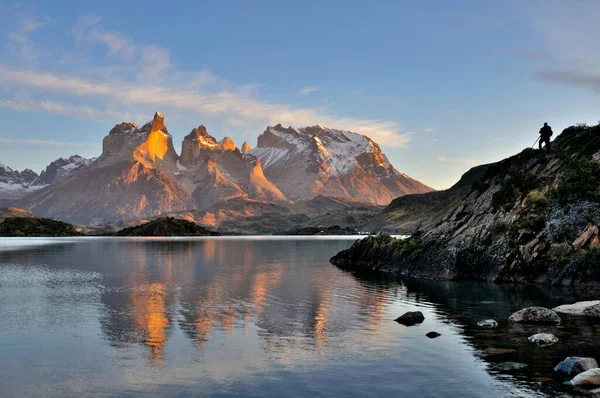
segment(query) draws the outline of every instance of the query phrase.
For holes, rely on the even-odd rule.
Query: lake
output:
[[[404,280],[375,277],[358,277],[329,264],[328,258],[351,245],[354,237],[223,237],[182,239],[164,238],[129,238],[0,239],[0,393],[1,397],[163,396],[366,396],[445,397],[568,396],[569,391],[552,375],[552,368],[566,356],[582,355],[600,357],[599,345],[593,343],[600,333],[599,320],[565,315],[560,327],[510,326],[506,319],[514,311],[530,305],[553,306],[578,300],[568,292],[533,286],[503,286],[481,283]],[[528,342],[527,337],[539,331],[550,331],[560,338],[559,344],[542,349]],[[392,321],[405,311],[422,310],[426,319],[422,324],[408,327]],[[492,317],[500,322],[498,329],[480,330],[475,322]],[[496,370],[497,363],[518,361],[529,367],[517,370]],[[424,336],[431,330],[442,334],[434,340]]]

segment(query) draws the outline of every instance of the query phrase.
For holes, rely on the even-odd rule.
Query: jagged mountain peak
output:
[[[134,123],[127,122],[123,122],[121,123],[116,125],[110,130],[109,135],[124,134],[132,133],[138,129],[138,126]]]
[[[241,151],[244,155],[245,154],[250,151],[252,150],[252,148],[250,144],[246,141],[244,141],[243,145],[242,143]]]
[[[409,193],[431,192],[430,188],[397,171],[390,163],[378,144],[365,135],[338,129],[329,128],[319,125],[297,128],[290,127],[286,128],[279,124],[275,126],[267,126],[266,130],[258,137],[257,147],[248,152],[261,160],[266,177],[273,182],[289,197],[294,200],[306,200],[320,194],[331,196],[348,197],[379,204],[386,204],[396,197]]]

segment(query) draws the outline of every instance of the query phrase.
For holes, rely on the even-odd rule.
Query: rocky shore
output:
[[[330,261],[342,268],[358,271],[378,271],[415,277],[521,283],[532,283],[567,286],[589,294],[600,291],[600,238],[598,232],[600,221],[600,126],[591,127],[580,125],[566,129],[554,142],[552,152],[527,149],[520,154],[488,166],[482,178],[473,182],[470,190],[456,206],[451,208],[437,225],[426,230],[421,230],[404,240],[381,234],[358,241],[350,248],[335,255]]]

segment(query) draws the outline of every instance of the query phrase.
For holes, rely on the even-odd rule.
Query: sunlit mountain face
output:
[[[157,112],[152,120],[143,126],[125,122],[116,125],[103,140],[103,152],[97,159],[84,159],[77,156],[56,161],[40,176],[30,171],[17,172],[3,165],[0,170],[0,199],[13,201],[15,205],[32,211],[40,216],[53,217],[79,224],[95,224],[155,217],[166,213],[227,207],[226,202],[232,200],[267,203],[288,208],[321,196],[340,198],[370,205],[385,205],[398,196],[431,191],[429,187],[401,173],[390,163],[378,144],[366,136],[348,131],[327,128],[319,125],[296,129],[279,125],[267,128],[259,137],[254,149],[245,141],[240,149],[229,136],[217,141],[201,124],[182,139],[181,155],[176,152],[163,115]]]

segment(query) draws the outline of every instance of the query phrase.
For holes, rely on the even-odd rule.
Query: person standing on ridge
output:
[[[553,134],[553,132],[551,128],[548,124],[549,123],[544,123],[544,126],[540,129],[539,134],[540,134],[539,147],[540,151],[542,148],[542,144],[546,143],[545,144],[546,150],[550,152],[550,138]]]

